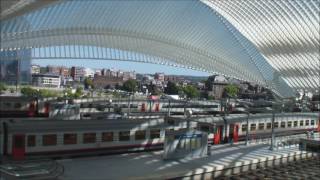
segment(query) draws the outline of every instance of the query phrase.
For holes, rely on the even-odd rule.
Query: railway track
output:
[[[264,168],[262,167],[258,168],[255,170],[253,170],[230,176],[219,177],[218,179],[221,180],[237,180],[260,179],[276,180],[291,179],[298,179],[315,180],[319,180],[320,178],[320,156],[315,156],[317,157],[308,158],[290,162],[286,164],[282,164],[277,166]]]

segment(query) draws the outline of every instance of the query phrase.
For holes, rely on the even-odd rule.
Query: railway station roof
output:
[[[71,58],[129,60],[150,63],[155,63],[188,68],[231,77],[256,83],[270,88],[283,97],[293,96],[296,91],[315,91],[320,88],[319,35],[319,0],[302,1],[298,0],[284,1],[263,1],[257,0],[249,1],[239,0],[233,1],[229,0],[219,1],[214,0],[192,1],[79,1],[50,0],[46,1],[22,1],[17,0],[3,5],[1,12],[1,52],[9,52],[24,49],[32,49],[34,58]]]

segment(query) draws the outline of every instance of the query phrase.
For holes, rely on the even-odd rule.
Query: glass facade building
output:
[[[26,50],[15,51],[11,51],[9,55],[4,53],[9,53],[5,51],[4,52],[0,52],[0,81],[8,85],[25,84],[30,84],[31,80],[31,50],[25,49]],[[5,56],[8,57],[8,56],[12,57],[10,59],[6,58],[7,59],[3,59],[1,58]]]

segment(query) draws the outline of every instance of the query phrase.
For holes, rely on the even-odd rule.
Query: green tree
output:
[[[22,87],[21,90],[20,89],[22,95],[25,96],[30,97],[34,97],[39,95],[37,90],[27,86],[28,87]]]
[[[183,88],[183,92],[185,93],[188,98],[195,98],[200,96],[200,94],[198,90],[198,89],[191,85],[187,85],[187,86]]]
[[[164,90],[164,93],[171,95],[174,95],[179,93],[179,87],[173,82],[169,81],[167,84],[167,86]]]
[[[6,92],[7,88],[5,84],[4,83],[0,83],[0,94],[2,94],[5,90]]]
[[[78,87],[76,90],[76,91],[73,96],[75,98],[79,98],[83,95],[83,91],[81,87]]]
[[[54,91],[46,89],[40,89],[39,92],[39,96],[47,98],[48,97],[57,97],[60,95],[55,91]]]
[[[150,95],[160,95],[161,94],[161,90],[154,84],[150,84],[148,87],[148,91],[152,94]]]
[[[90,88],[94,89],[94,85],[92,79],[88,78],[85,78],[84,83],[85,90],[86,89]]]
[[[236,97],[239,91],[239,88],[235,85],[229,84],[231,85],[227,85],[225,88],[225,91],[229,97]]]
[[[122,87],[123,89],[124,90],[129,92],[133,92],[137,91],[137,84],[136,80],[130,79],[126,81],[125,81]]]

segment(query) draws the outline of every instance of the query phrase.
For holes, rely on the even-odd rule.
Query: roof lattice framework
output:
[[[282,3],[270,1],[215,1],[210,1],[72,1],[59,1],[25,14],[1,20],[1,51],[10,51],[19,49],[55,47],[54,55],[50,55],[57,58],[66,58],[64,51],[75,51],[69,54],[75,54],[89,46],[99,49],[88,52],[88,57],[98,57],[105,60],[104,51],[108,49],[119,49],[126,53],[125,57],[133,57],[134,53],[145,54],[147,58],[151,57],[166,64],[179,64],[185,67],[216,74],[220,74],[270,87],[276,92],[284,96],[291,96],[295,89],[308,89],[313,90],[319,88],[319,63],[316,50],[319,45],[319,36],[316,23],[320,20],[315,16],[319,10],[315,1],[301,3],[293,1]]]

